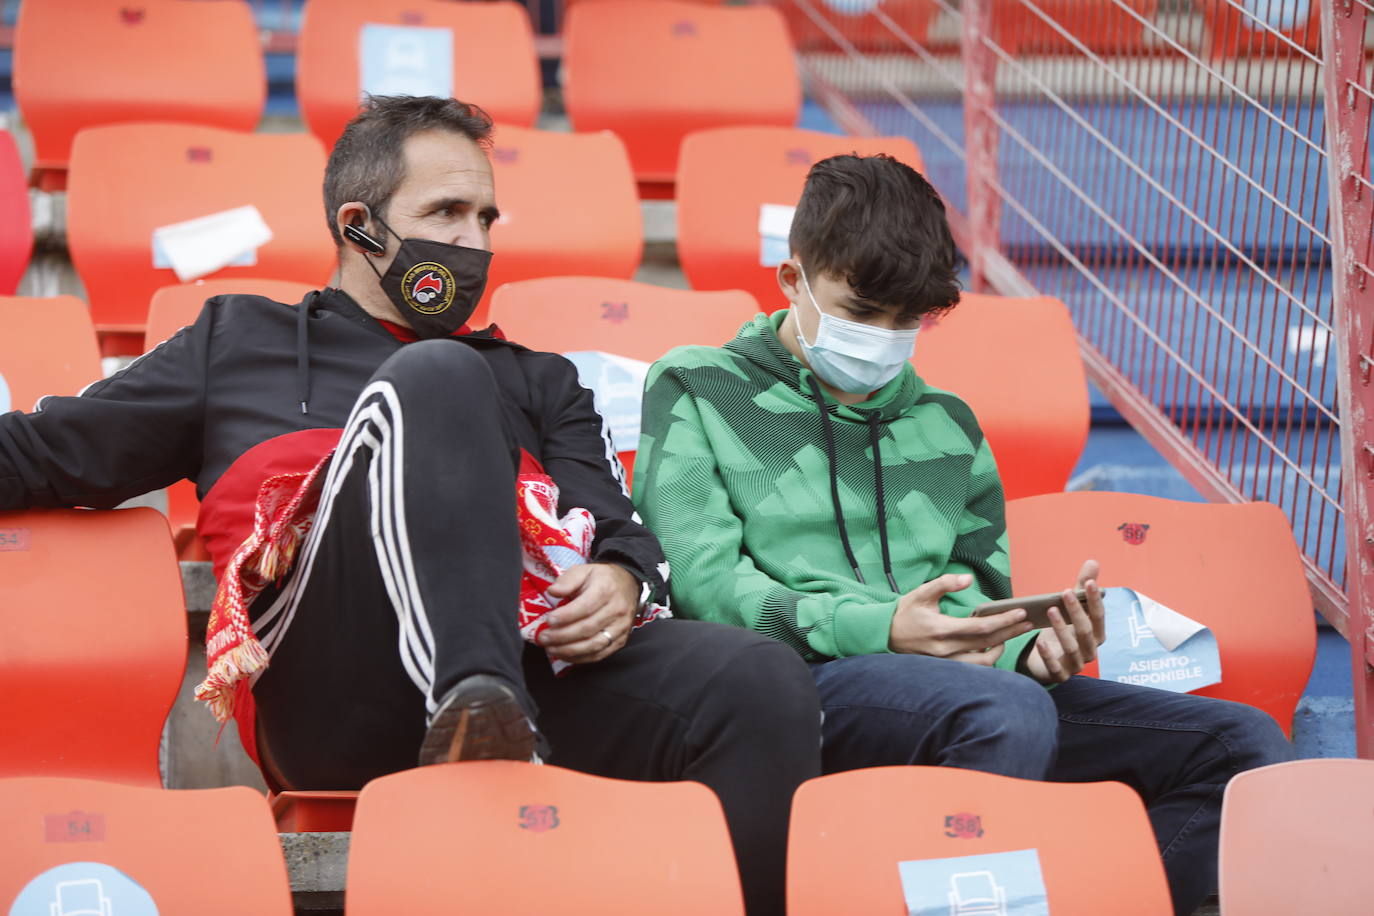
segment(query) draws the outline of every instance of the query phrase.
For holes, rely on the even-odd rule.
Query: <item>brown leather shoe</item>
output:
[[[419,754],[419,765],[466,760],[505,759],[539,762],[538,752],[540,737],[530,717],[521,706],[514,689],[504,678],[487,674],[475,674],[463,679],[443,699],[429,726]]]

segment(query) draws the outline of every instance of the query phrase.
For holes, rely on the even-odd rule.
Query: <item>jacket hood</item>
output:
[[[820,381],[813,372],[787,350],[778,336],[778,331],[789,310],[783,309],[769,315],[761,313],[740,329],[735,338],[725,344],[725,349],[744,358],[780,381],[798,397],[815,404],[813,380]],[[909,363],[889,382],[864,401],[853,405],[843,405],[827,393],[823,393],[825,404],[832,417],[837,420],[868,424],[871,415],[877,414],[880,422],[895,420],[916,403],[926,389],[926,385]]]

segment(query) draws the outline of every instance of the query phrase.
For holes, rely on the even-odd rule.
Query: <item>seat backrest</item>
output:
[[[351,916],[426,916],[453,913],[459,898],[464,912],[534,916],[552,911],[568,913],[742,914],[742,902],[734,858],[720,803],[709,789],[695,782],[636,782],[606,779],[561,768],[510,761],[477,761],[423,767],[375,779],[363,788],[356,810],[348,865],[346,911]],[[621,854],[613,868],[607,860],[616,850]]]
[[[802,52],[832,52],[841,50],[831,32],[837,32],[857,50],[866,53],[910,53],[908,39],[923,45],[927,44],[930,26],[941,10],[936,0],[877,0],[863,3],[811,3],[808,10],[795,3],[780,4],[796,49]],[[824,26],[812,18],[813,14],[825,21]]]
[[[584,275],[631,279],[641,260],[643,244],[642,220],[636,190],[623,143],[611,133],[564,133],[498,125],[491,154],[500,219],[491,229],[492,258],[486,292],[471,322],[477,327],[485,322],[491,295],[504,283],[540,277]]]
[[[436,63],[443,78],[443,59],[451,59],[451,92],[445,94],[480,106],[497,121],[532,127],[539,112],[542,97],[536,50],[528,12],[512,0],[477,3],[438,2],[434,0],[307,0],[298,41],[296,86],[298,103],[308,129],[329,148],[333,146],[349,120],[357,113],[364,86],[362,60],[365,25],[451,31],[451,36],[440,33],[413,33],[439,43],[435,49],[400,32],[369,39],[369,52],[378,70],[370,85],[383,89],[375,94],[431,94],[405,80],[428,79]]]
[[[74,296],[50,297],[0,297],[0,412],[10,409],[31,411],[40,397],[47,395],[77,395],[85,386],[102,377],[100,357],[88,307]]]
[[[1049,297],[1021,298],[963,294],[959,305],[945,315],[927,323],[918,336],[913,363],[918,374],[930,385],[956,393],[968,403],[994,451],[1007,499],[1063,490],[1085,447],[1090,425],[1090,407],[1087,383],[1071,315],[1064,303]]]
[[[564,30],[564,97],[567,111],[577,130],[613,129],[624,139],[639,182],[673,182],[681,139],[694,130],[731,125],[794,125],[800,110],[801,91],[786,26],[778,9],[767,5],[718,7],[667,0],[647,4],[638,0],[601,0],[576,4],[567,13]]]
[[[683,140],[677,175],[677,248],[683,270],[694,289],[741,289],[749,291],[768,312],[787,306],[776,280],[776,266],[762,266],[759,227],[762,204],[797,205],[807,175],[814,162],[839,154],[871,155],[885,152],[920,171],[924,166],[918,149],[908,138],[859,138],[784,127],[730,127],[693,132]]]
[[[185,599],[166,521],[154,508],[104,510],[64,509],[0,512],[0,696],[0,735],[7,736],[0,757],[0,776],[59,775],[160,787],[157,745],[185,669]]]
[[[1215,57],[1230,57],[1252,55],[1276,56],[1280,61],[1301,61],[1303,56],[1293,45],[1314,54],[1318,53],[1320,39],[1321,0],[1262,0],[1237,3],[1233,0],[1205,0],[1201,5],[1210,40],[1210,54]]]
[[[266,101],[266,80],[263,56],[250,5],[237,0],[199,0],[193,3],[163,0],[48,0],[21,5],[15,33],[14,89],[20,110],[34,137],[36,169],[65,169],[76,132],[95,125],[139,121],[180,121],[246,131],[256,128]]]
[[[555,352],[598,350],[647,362],[655,361],[671,348],[682,345],[718,346],[725,343],[759,310],[752,296],[742,291],[699,292],[671,289],[633,281],[591,277],[553,277],[507,284],[495,292],[490,317],[512,340],[536,350]]]
[[[1077,492],[1036,496],[1008,502],[1007,515],[1014,595],[1030,595],[1068,588],[1084,560],[1094,558],[1100,562],[1102,585],[1129,587],[1210,628],[1219,645],[1223,681],[1195,693],[1248,703],[1272,715],[1287,732],[1291,730],[1295,708],[1309,677],[1315,656],[1314,608],[1290,524],[1280,508],[1268,503],[1220,504],[1191,503],[1127,493]]]
[[[73,147],[68,200],[68,236],[73,262],[86,287],[97,330],[143,333],[150,299],[158,288],[179,282],[171,267],[155,267],[152,245],[153,229],[248,205],[256,207],[273,235],[243,266],[228,266],[209,275],[216,278],[267,277],[320,285],[328,279],[337,256],[320,214],[320,193],[325,161],[323,146],[309,134],[251,134],[200,126],[169,124],[136,124],[91,128],[80,133]]]
[[[170,791],[159,788],[139,788],[83,779],[37,777],[0,780],[0,901],[14,901],[6,912],[30,914],[171,914],[291,916],[292,904],[285,863],[270,814],[263,796],[246,787]],[[69,715],[89,721],[100,715],[67,710]]]
[[[33,247],[33,234],[27,184],[20,155],[12,135],[8,131],[0,130],[0,295],[14,295],[27,268]]]
[[[1238,774],[1227,785],[1223,802],[1219,854],[1220,901],[1227,916],[1265,916],[1282,913],[1367,913],[1374,898],[1374,871],[1369,868],[1369,850],[1374,847],[1374,761],[1350,759],[1305,759],[1263,767]]]
[[[7,736],[0,757],[0,775],[62,775],[159,786],[158,750],[163,723],[178,692],[186,662],[187,628],[181,578],[164,517],[152,508],[105,511],[57,510],[0,513],[0,696],[0,734]]]
[[[292,304],[302,301],[307,293],[318,287],[305,283],[283,280],[245,278],[236,279],[200,280],[185,284],[176,284],[160,288],[153,294],[148,310],[144,348],[145,352],[171,336],[178,330],[194,323],[207,300],[220,295],[235,294],[258,295],[280,302]]]
[[[1147,52],[1150,47],[1142,20],[1149,21],[1155,17],[1157,0],[1114,0],[1110,3],[1095,4],[1090,15],[1085,15],[1084,5],[1078,0],[994,0],[991,14],[995,37],[999,44],[1011,53],[1080,56],[1084,53],[1080,45],[1098,54],[1136,54]],[[1053,26],[1041,14],[1054,21]]]
[[[1030,781],[956,768],[907,766],[869,768],[820,777],[804,783],[795,795],[789,836],[787,890],[789,916],[831,916],[838,913],[895,914],[907,912],[899,863],[951,859],[1035,850],[1050,912],[1153,916],[1170,911],[1169,892],[1146,812],[1138,796],[1123,784],[1111,782],[1066,784]],[[1017,889],[1005,874],[985,860],[975,863],[946,862],[937,887],[950,896],[950,913],[1006,913],[1006,909],[955,909],[956,899],[996,887]]]

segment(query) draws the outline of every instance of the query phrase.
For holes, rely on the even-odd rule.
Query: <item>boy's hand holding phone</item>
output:
[[[1034,649],[1026,656],[1026,668],[1029,675],[1043,684],[1061,683],[1080,672],[1085,665],[1095,659],[1097,647],[1105,640],[1105,614],[1101,590],[1098,584],[1099,564],[1094,560],[1087,560],[1079,573],[1076,587],[1086,592],[1086,604],[1080,602],[1072,589],[1063,592],[1062,608],[1051,608],[1048,613],[1050,625],[1037,636]]]
[[[966,574],[946,574],[924,584],[901,598],[891,624],[889,647],[895,652],[926,655],[991,666],[997,659],[1005,642],[1032,629],[1025,611],[1019,608],[988,616],[960,618],[941,614],[940,599],[946,594],[964,589],[972,584],[973,576]]]

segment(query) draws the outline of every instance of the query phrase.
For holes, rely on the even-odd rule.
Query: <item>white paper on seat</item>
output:
[[[637,449],[640,431],[643,390],[650,363],[600,351],[574,351],[563,354],[576,366],[581,384],[593,392],[596,407],[608,426],[617,451],[633,451]]]
[[[170,267],[182,283],[206,276],[227,266],[255,266],[257,248],[271,240],[273,235],[258,209],[251,204],[156,228],[152,235],[153,266],[160,269]]]
[[[454,38],[452,29],[414,26],[403,26],[368,23],[359,32],[359,59],[360,95],[390,96],[395,95],[453,97],[453,50]]]
[[[760,265],[764,267],[775,267],[790,255],[788,240],[792,221],[796,207],[769,203],[765,203],[760,206],[758,229],[760,238]]]

